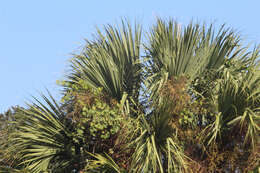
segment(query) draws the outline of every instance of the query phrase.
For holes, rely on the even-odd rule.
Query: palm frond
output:
[[[11,135],[9,140],[9,144],[8,151],[12,153],[19,153],[21,157],[19,159],[20,165],[27,168],[32,172],[38,173],[50,170],[58,172],[64,171],[65,169],[72,170],[74,166],[75,158],[75,149],[72,142],[71,138],[70,133],[62,123],[61,121],[64,116],[57,105],[58,105],[53,98],[50,101],[47,97],[43,96],[44,101],[45,99],[45,104],[36,99],[37,104],[28,104],[29,108],[19,111],[16,116],[16,129]]]
[[[183,150],[175,137],[174,129],[170,125],[171,115],[168,111],[167,106],[162,106],[159,110],[155,111],[153,115],[147,120],[143,116],[142,122],[143,126],[140,130],[140,135],[129,145],[134,145],[135,151],[132,157],[132,163],[131,170],[134,172],[184,172],[187,168],[188,162],[187,164],[188,157],[184,154]]]
[[[96,41],[87,41],[87,44],[82,54],[74,57],[72,60],[72,72],[68,77],[70,81],[76,83],[82,80],[92,87],[97,88],[101,87],[108,95],[117,100],[120,101],[122,97],[124,92],[125,92],[130,96],[138,103],[139,89],[141,85],[141,70],[140,55],[141,27],[138,25],[135,26],[134,31],[129,24],[122,21],[122,24],[120,29],[115,28],[109,25],[105,27],[105,35],[98,29],[98,37]]]
[[[179,76],[185,74],[192,78],[203,64],[202,57],[204,56],[199,55],[200,50],[198,50],[198,46],[200,42],[201,34],[202,34],[200,30],[199,25],[195,25],[191,24],[182,30],[181,26],[176,22],[175,23],[171,20],[168,21],[168,24],[160,19],[158,19],[156,25],[151,32],[151,34],[149,37],[150,44],[147,48],[148,55],[151,59],[151,66],[153,73],[157,73],[161,71],[164,73],[167,72],[170,77],[175,76]]]
[[[88,153],[93,159],[87,160],[87,164],[85,168],[85,171],[90,172],[96,172],[96,173],[100,172],[107,173],[113,172],[118,173],[122,173],[127,172],[124,169],[119,167],[111,157],[107,154],[104,155],[104,156],[100,154],[96,154]]]
[[[229,69],[225,68],[221,69],[221,77],[216,84],[216,88],[215,97],[212,97],[215,106],[217,106],[217,111],[220,115],[221,122],[219,122],[219,118],[216,117],[214,121],[210,126],[218,124],[218,131],[222,131],[219,128],[231,129],[236,127],[237,124],[240,124],[241,129],[246,129],[246,133],[244,137],[243,136],[244,143],[251,142],[253,148],[256,146],[259,135],[259,120],[260,88],[260,76],[257,59],[259,56],[259,50],[255,49],[251,55],[247,55],[247,60],[251,60],[247,62],[247,70],[243,70],[238,73],[236,69],[236,65],[232,67],[229,65]],[[211,136],[215,139],[216,135]],[[238,61],[239,64],[242,61]],[[211,142],[212,140],[208,141]]]
[[[215,76],[214,71],[220,68],[229,60],[233,59],[237,55],[243,51],[239,46],[240,37],[232,30],[223,25],[219,30],[217,36],[214,32],[213,24],[207,28],[204,24],[201,28],[199,24],[190,23],[187,27],[182,28],[180,24],[171,20],[165,22],[159,18],[156,24],[153,28],[149,37],[149,41],[148,46],[146,46],[147,55],[150,59],[148,64],[149,68],[149,74],[146,82],[146,86],[151,97],[156,98],[156,92],[159,92],[163,83],[174,77],[186,76],[190,82],[196,83],[195,87],[198,92],[209,89],[205,85],[203,88],[202,79],[207,78],[210,71],[212,76]]]

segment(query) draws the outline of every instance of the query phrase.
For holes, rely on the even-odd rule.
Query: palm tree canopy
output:
[[[38,173],[43,172],[101,172],[108,173],[112,172],[123,173],[156,172],[160,173],[175,172],[215,172],[256,171],[259,166],[260,147],[259,143],[260,105],[260,46],[256,46],[251,52],[249,46],[243,46],[239,34],[224,25],[217,29],[212,24],[208,26],[192,22],[186,26],[182,26],[176,21],[158,19],[147,35],[147,40],[141,39],[143,32],[140,25],[131,26],[129,22],[122,21],[121,25],[116,26],[106,25],[102,31],[98,29],[96,37],[92,40],[86,40],[86,45],[80,54],[74,56],[70,62],[71,68],[61,85],[64,91],[61,103],[56,102],[51,96],[43,96],[44,103],[35,98],[36,103],[29,104],[28,108],[20,108],[15,115],[16,119],[11,121],[15,128],[8,135],[8,139],[3,150],[7,160],[16,153],[20,156],[14,158],[15,162],[2,168],[3,172],[20,170]]]

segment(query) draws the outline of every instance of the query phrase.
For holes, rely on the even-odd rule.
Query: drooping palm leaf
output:
[[[259,55],[259,49],[255,49],[251,55],[247,55],[247,59],[251,63],[243,64],[246,68],[246,70],[238,70],[236,65],[232,67],[220,69],[221,77],[216,84],[216,92],[211,93],[216,95],[213,97],[213,102],[217,109],[216,109],[219,114],[211,125],[214,130],[207,135],[211,135],[211,139],[213,138],[216,139],[217,133],[220,137],[222,132],[223,134],[223,129],[229,129],[236,128],[236,124],[240,124],[241,129],[246,129],[246,134],[240,136],[246,135],[242,139],[246,144],[249,140],[253,148],[257,145],[259,136],[259,120],[260,90],[260,83],[259,62],[257,62]],[[241,63],[236,61],[232,63]],[[210,139],[208,143],[213,142]]]
[[[187,170],[188,162],[188,157],[184,154],[183,150],[178,142],[177,138],[175,138],[176,132],[170,124],[172,116],[169,112],[167,106],[163,106],[156,111],[152,114],[148,121],[144,116],[142,122],[143,126],[140,129],[140,135],[130,145],[134,145],[135,151],[132,157],[132,166],[131,170],[134,172],[183,172]]]

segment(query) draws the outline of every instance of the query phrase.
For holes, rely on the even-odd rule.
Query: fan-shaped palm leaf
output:
[[[51,96],[51,100],[44,96],[43,97],[47,105],[46,106],[37,99],[38,104],[29,105],[29,108],[20,110],[16,115],[16,129],[11,135],[9,142],[9,146],[8,151],[12,153],[18,153],[21,157],[19,160],[19,165],[26,167],[32,172],[37,173],[49,171],[54,172],[64,172],[64,170],[71,170],[74,168],[75,156],[75,148],[72,142],[71,137],[69,132],[63,124],[61,119],[64,117],[63,113],[59,108],[57,104]]]
[[[160,90],[160,86],[168,79],[185,75],[189,80],[191,82],[200,77],[196,82],[196,86],[200,86],[201,79],[208,75],[207,71],[219,69],[227,60],[232,58],[241,52],[241,50],[238,45],[240,38],[230,29],[225,29],[224,25],[220,29],[217,35],[215,35],[212,25],[207,29],[205,25],[201,26],[197,24],[190,23],[187,27],[182,28],[180,24],[171,20],[165,22],[158,18],[157,23],[153,28],[149,40],[149,44],[147,47],[147,55],[150,59],[149,63],[151,75],[148,78],[146,85],[153,96],[157,92]]]
[[[70,82],[75,82],[77,83],[80,79],[86,82],[90,86],[94,88],[98,88],[100,87],[110,96],[120,102],[124,92],[125,92],[130,96],[138,103],[139,90],[141,83],[141,72],[140,53],[141,29],[138,24],[133,31],[129,23],[126,25],[123,21],[120,30],[109,25],[105,27],[105,34],[102,34],[100,30],[98,30],[98,37],[96,41],[87,41],[87,45],[84,50],[82,54],[73,58],[72,63],[72,67],[73,71],[69,78]]]

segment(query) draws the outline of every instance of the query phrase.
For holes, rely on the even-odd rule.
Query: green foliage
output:
[[[144,117],[142,118],[143,126],[140,127],[140,134],[130,145],[134,145],[135,151],[133,154],[131,169],[132,172],[182,172],[186,170],[188,165],[189,158],[185,154],[183,148],[177,138],[176,139],[177,132],[171,125],[172,116],[170,112],[167,107],[162,107],[152,114],[153,115],[148,122]]]
[[[16,129],[12,131],[7,142],[9,143],[8,149],[7,158],[9,154],[18,154],[19,158],[17,158],[17,165],[11,165],[9,166],[27,168],[31,172],[42,172],[50,170],[54,172],[62,172],[66,169],[72,171],[76,156],[75,153],[75,147],[70,139],[70,132],[66,128],[62,122],[62,118],[64,117],[63,113],[60,109],[57,104],[53,99],[49,100],[47,97],[43,96],[43,98],[48,106],[47,106],[40,102],[36,99],[37,104],[27,105],[30,107],[27,109],[19,109],[15,116],[15,120],[11,123],[15,123]],[[51,100],[54,102],[52,104]]]
[[[144,172],[173,173],[192,172],[197,173],[220,172],[255,172],[259,171],[260,145],[259,128],[260,120],[260,47],[256,47],[252,52],[248,47],[242,47],[240,36],[231,29],[223,26],[215,32],[213,25],[209,26],[191,23],[187,26],[182,26],[172,20],[166,20],[158,19],[156,23],[151,29],[146,42],[142,43],[141,37],[142,33],[139,24],[132,28],[129,23],[122,22],[121,28],[108,25],[104,27],[104,32],[97,30],[97,36],[93,41],[88,40],[81,54],[74,56],[71,61],[71,70],[64,80],[56,82],[63,88],[61,104],[56,103],[52,97],[48,98],[43,96],[44,103],[36,99],[37,104],[31,104],[25,109],[19,108],[15,113],[15,118],[1,123],[1,127],[7,127],[11,131],[1,128],[0,133],[2,139],[8,137],[0,148],[0,155],[5,153],[4,160],[0,161],[0,172],[67,172],[74,171],[96,173],[100,172],[135,173]],[[141,45],[145,46],[142,53]]]
[[[116,164],[112,158],[109,155],[105,154],[105,156],[103,156],[99,154],[94,154],[88,153],[96,159],[94,160],[89,161],[87,165],[85,167],[83,171],[87,173],[87,172],[96,173],[102,172],[105,173],[115,172],[116,173],[126,173],[127,171]]]
[[[94,98],[92,103],[90,104],[87,103],[82,100],[76,100],[77,104],[80,104],[82,108],[80,112],[80,118],[78,123],[77,124],[76,129],[77,129],[76,133],[84,139],[86,134],[87,134],[91,135],[89,137],[93,139],[94,137],[98,142],[99,138],[100,140],[107,139],[116,134],[120,128],[122,120],[121,112],[119,106],[120,105],[115,105],[112,107],[108,104],[101,100],[100,94],[99,96],[98,93],[103,90],[98,90],[98,92],[93,93]]]
[[[81,79],[93,88],[102,88],[106,94],[120,102],[124,92],[125,92],[130,96],[138,103],[139,90],[141,85],[141,69],[142,65],[140,61],[141,30],[140,26],[137,24],[133,30],[129,23],[122,22],[121,28],[118,29],[108,25],[104,28],[105,32],[104,34],[99,30],[97,30],[98,35],[96,40],[92,41],[88,41],[81,55],[77,55],[71,60],[72,72],[68,76],[69,82],[74,83],[79,83]]]
[[[13,153],[8,155],[7,149],[10,144],[6,143],[6,141],[9,137],[12,132],[16,129],[16,126],[11,122],[14,121],[15,121],[15,115],[18,111],[19,109],[23,109],[21,108],[17,106],[18,107],[13,107],[9,109],[9,110],[2,114],[0,114],[0,159],[0,165],[4,165],[4,167],[12,166],[12,165],[16,164],[17,158],[19,158],[19,155],[17,154],[13,154]]]

